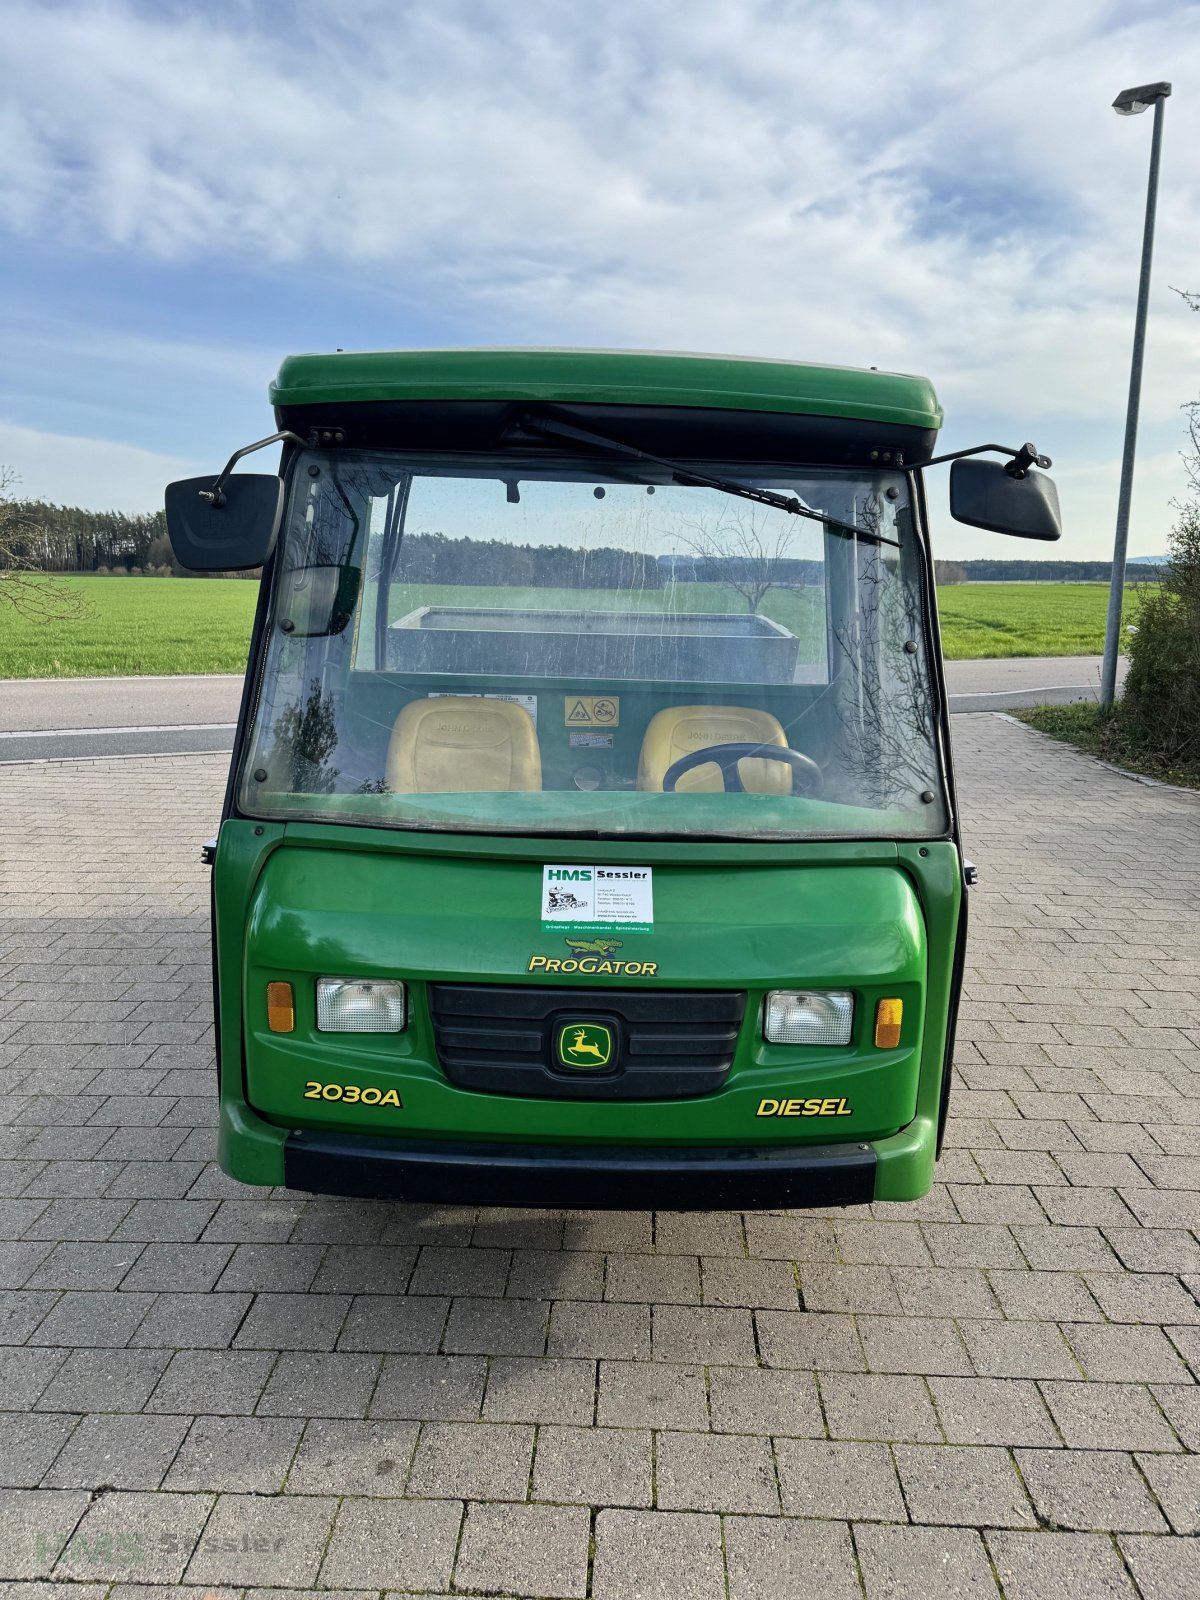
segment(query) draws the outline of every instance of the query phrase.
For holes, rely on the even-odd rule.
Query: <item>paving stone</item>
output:
[[[807,1372],[779,1369],[712,1367],[709,1376],[709,1402],[713,1430],[724,1433],[824,1437],[824,1422],[813,1376]]]
[[[933,1268],[890,1268],[902,1311],[909,1316],[950,1316],[999,1317],[1001,1312],[989,1285],[989,1276],[982,1269],[937,1267]]]
[[[1031,1272],[1027,1269],[1014,1272],[995,1270],[986,1275],[1006,1317],[1049,1322],[1102,1322],[1104,1315],[1082,1277],[1074,1272]]]
[[[490,1363],[482,1414],[486,1419],[500,1422],[550,1422],[584,1425],[592,1421],[595,1404],[595,1363],[583,1360],[498,1357]],[[641,1418],[641,1425],[647,1425],[648,1418]]]
[[[907,1522],[907,1514],[891,1452],[885,1444],[779,1438],[774,1442],[784,1512],[790,1516]]]
[[[540,1356],[545,1352],[551,1307],[548,1302],[533,1300],[459,1297],[453,1300],[441,1347],[448,1353]]]
[[[267,1199],[245,1199],[245,1190],[237,1186],[237,1197],[223,1199],[205,1231],[205,1242],[235,1245],[283,1243],[289,1241],[303,1213],[303,1203],[297,1198],[282,1201],[274,1197]],[[244,1256],[240,1270],[251,1272],[255,1270],[269,1271],[273,1265],[270,1256]],[[294,1289],[301,1285],[284,1282],[247,1283],[237,1286],[248,1288]],[[318,1246],[306,1245],[312,1255],[296,1257],[301,1262],[311,1258],[318,1265],[323,1253]],[[287,1255],[274,1265],[277,1271],[285,1271]]]
[[[301,1350],[332,1351],[336,1345],[351,1304],[349,1296],[336,1294],[258,1294],[238,1329],[234,1343],[237,1348],[255,1348],[296,1351]]]
[[[915,1528],[863,1525],[855,1529],[856,1546],[868,1600],[974,1600],[997,1600],[998,1593],[987,1554],[978,1532],[951,1528]]]
[[[825,1315],[812,1312],[794,1313],[760,1311],[755,1314],[755,1322],[762,1359],[767,1365],[835,1371],[863,1372],[867,1365],[854,1318],[843,1315]]]
[[[1200,1533],[1200,1456],[1175,1457],[1139,1454],[1136,1458],[1175,1533],[1194,1536]]]
[[[532,1499],[564,1503],[572,1502],[598,1506],[650,1507],[652,1500],[651,1436],[648,1430],[595,1427],[580,1428],[545,1425],[538,1430],[532,1489]]]
[[[0,1412],[0,1488],[32,1488],[38,1485],[65,1444],[80,1419],[72,1415],[44,1415]]]
[[[697,1257],[681,1255],[645,1255],[609,1253],[607,1261],[604,1295],[606,1301],[628,1301],[665,1304],[700,1305],[700,1262]]]
[[[661,1211],[655,1214],[654,1245],[656,1253],[676,1253],[688,1255],[719,1255],[742,1256],[745,1252],[745,1238],[742,1214],[737,1212],[679,1212]]]
[[[209,1490],[230,1493],[276,1494],[280,1489],[304,1427],[301,1421],[290,1419],[265,1419],[245,1417],[200,1417],[193,1422],[167,1474],[163,1487],[180,1491]]]
[[[1027,1380],[967,1379],[933,1377],[929,1384],[947,1440],[955,1444],[983,1444],[1053,1446],[1060,1443],[1060,1436],[1035,1384]]]
[[[835,1312],[885,1315],[902,1313],[903,1308],[889,1269],[881,1266],[828,1265],[821,1262],[799,1267],[804,1309],[810,1312]]]
[[[1159,1328],[1084,1324],[1066,1326],[1063,1330],[1089,1378],[1096,1380],[1190,1384],[1193,1380],[1175,1347]]]
[[[1090,1272],[1085,1275],[1088,1286],[1106,1316],[1113,1322],[1132,1324],[1200,1324],[1200,1304],[1179,1280],[1163,1274]]]
[[[577,1250],[529,1250],[514,1250],[506,1292],[517,1297],[563,1301],[599,1300],[603,1297],[605,1257],[601,1252]]]
[[[101,1485],[110,1489],[158,1489],[189,1428],[189,1417],[137,1415],[98,1415],[84,1416],[48,1472],[44,1481],[49,1487],[94,1489]]]
[[[730,1600],[777,1600],[784,1594],[791,1600],[860,1600],[861,1593],[848,1529],[834,1522],[790,1521],[752,1516],[727,1517],[724,1529]]]
[[[338,1348],[343,1350],[377,1352],[433,1353],[439,1349],[451,1302],[445,1297],[360,1296],[354,1298],[338,1339]]]
[[[756,1366],[758,1358],[752,1314],[748,1309],[732,1308],[677,1306],[654,1306],[653,1311],[653,1353],[655,1359],[671,1362],[699,1362],[703,1364],[729,1364]],[[620,1352],[602,1352],[616,1355]]]
[[[791,1262],[756,1261],[729,1257],[711,1257],[701,1261],[703,1300],[706,1305],[793,1310],[799,1303],[799,1293]]]
[[[57,1347],[121,1347],[128,1343],[154,1300],[151,1294],[72,1291],[61,1294],[56,1301],[50,1292],[36,1299],[30,1294],[18,1309],[29,1314],[41,1306],[41,1315],[33,1319],[37,1343]]]
[[[189,1584],[260,1584],[282,1587],[312,1584],[316,1578],[338,1502],[330,1498],[222,1494],[186,1570]]]
[[[1139,1385],[1095,1382],[1044,1382],[1041,1390],[1067,1445],[1074,1448],[1133,1450],[1175,1450],[1179,1448],[1175,1434],[1149,1390]]]
[[[416,1249],[410,1247],[340,1243],[328,1252],[312,1285],[314,1291],[320,1293],[358,1294],[401,1294],[405,1292],[417,1255]]]
[[[231,1344],[251,1304],[250,1294],[201,1294],[200,1293],[159,1294],[130,1339],[130,1346],[153,1346],[178,1349],[189,1348],[223,1349]]]
[[[646,1304],[630,1304],[560,1301],[552,1306],[547,1346],[549,1355],[587,1358],[648,1359],[651,1353],[652,1307]]]
[[[529,1480],[534,1438],[533,1426],[508,1424],[436,1422],[423,1424],[412,1465],[407,1493],[424,1498],[456,1498],[479,1501],[517,1501],[525,1498]]]
[[[828,1374],[821,1377],[821,1394],[831,1437],[864,1440],[878,1439],[941,1442],[942,1432],[924,1382],[921,1378],[889,1375]]]
[[[404,1491],[420,1425],[408,1421],[317,1419],[308,1422],[288,1476],[288,1493],[378,1496],[398,1496]]]
[[[47,1577],[88,1507],[89,1495],[81,1491],[29,1491],[17,1489],[0,1492],[0,1572],[13,1581]]]
[[[870,1218],[849,1217],[835,1221],[834,1230],[841,1259],[850,1264],[897,1265],[929,1265],[932,1259],[924,1234],[916,1221],[881,1222]]]
[[[214,1499],[211,1495],[114,1491],[95,1499],[68,1541],[55,1569],[55,1577],[89,1581],[108,1579],[149,1583],[178,1583],[212,1508]]]
[[[564,1250],[646,1252],[653,1250],[653,1213],[638,1211],[581,1211],[568,1211],[564,1220],[563,1246]]]
[[[980,1376],[1045,1379],[1051,1378],[1076,1379],[1082,1376],[1082,1370],[1056,1324],[1027,1321],[975,1321],[964,1318],[960,1327],[974,1367]]]
[[[708,1424],[704,1374],[699,1366],[633,1362],[601,1361],[599,1372],[599,1389],[596,1420],[602,1425],[661,1428],[706,1429]]]
[[[5,1232],[16,1238],[23,1232],[25,1238],[44,1240],[107,1240],[130,1210],[129,1200],[63,1199],[48,1201],[31,1198],[6,1204],[34,1208],[34,1215],[29,1218],[23,1231],[14,1219],[6,1223]]]
[[[321,1264],[326,1247],[312,1244],[245,1243],[237,1245],[218,1282],[221,1290],[249,1290],[255,1292],[299,1292],[309,1289]]]
[[[1151,1391],[1187,1450],[1200,1454],[1200,1387],[1185,1388],[1165,1385],[1153,1385]]]
[[[779,1498],[769,1441],[749,1436],[661,1431],[657,1437],[656,1466],[657,1504],[661,1509],[773,1514],[779,1510]]]
[[[1167,1526],[1130,1455],[1111,1451],[1087,1450],[1053,1451],[1018,1449],[1015,1456],[1039,1517],[1051,1525],[1082,1531],[1165,1532]]]
[[[479,1416],[487,1365],[479,1356],[386,1355],[369,1412],[374,1417],[392,1417],[416,1420],[469,1419]]]
[[[365,1417],[383,1363],[380,1356],[366,1354],[311,1352],[285,1352],[279,1356],[258,1402],[257,1410],[260,1415],[315,1417]]]
[[[798,1263],[836,1263],[839,1258],[833,1222],[828,1218],[816,1216],[781,1216],[751,1212],[744,1217],[749,1255],[756,1259],[780,1259]]]
[[[688,1600],[726,1600],[720,1518],[710,1514],[606,1509],[596,1517],[596,1543],[592,1593],[595,1600],[678,1600],[681,1574],[686,1574]]]
[[[443,1593],[448,1586],[462,1519],[462,1507],[458,1501],[408,1501],[346,1499],[340,1507],[321,1573],[323,1587],[400,1588]]]
[[[1136,1593],[1112,1539],[1108,1535],[1058,1532],[1021,1533],[996,1531],[984,1535],[1007,1600],[1059,1600],[1068,1594],[1075,1600],[1136,1600]]]
[[[33,1406],[68,1356],[69,1351],[35,1348],[0,1348],[0,1394],[11,1411],[26,1410]]]
[[[184,1415],[250,1415],[254,1410],[276,1358],[271,1352],[187,1350],[174,1354],[146,1406],[147,1410]]]
[[[122,1291],[143,1290],[167,1292],[204,1292],[214,1289],[233,1253],[235,1247],[225,1244],[168,1242],[147,1245],[122,1280]]]
[[[1158,1538],[1125,1536],[1118,1541],[1136,1581],[1142,1600],[1179,1600],[1200,1593],[1200,1540],[1179,1538]]]
[[[587,1509],[538,1505],[474,1505],[468,1505],[455,1572],[455,1586],[457,1590],[494,1592],[508,1590],[523,1596],[583,1597],[587,1587],[590,1521]]]
[[[199,1239],[216,1209],[216,1203],[208,1200],[171,1199],[156,1197],[152,1199],[139,1199],[110,1236],[116,1240],[193,1242]]]
[[[505,1250],[461,1249],[424,1245],[421,1250],[409,1284],[410,1293],[417,1294],[478,1296],[503,1295],[512,1254]]]
[[[945,1525],[1032,1528],[1037,1524],[1009,1452],[1004,1448],[924,1445],[896,1445],[894,1455],[912,1522]]]
[[[947,1318],[895,1317],[859,1316],[857,1323],[869,1367],[875,1372],[910,1374],[969,1375],[974,1369],[956,1323]],[[1004,1324],[984,1323],[987,1328]]]
[[[171,1357],[171,1352],[160,1350],[119,1350],[81,1349],[72,1352],[42,1393],[37,1406],[42,1410],[72,1412],[135,1412],[141,1410],[161,1377]]]

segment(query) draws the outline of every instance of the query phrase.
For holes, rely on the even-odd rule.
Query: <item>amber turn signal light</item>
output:
[[[903,1001],[898,998],[888,998],[879,1000],[876,1010],[874,1036],[875,1048],[890,1049],[899,1045],[903,1015]]]
[[[270,1031],[278,1033],[291,1033],[295,1026],[295,1012],[293,988],[290,982],[276,981],[267,984],[267,1010],[268,1024]]]

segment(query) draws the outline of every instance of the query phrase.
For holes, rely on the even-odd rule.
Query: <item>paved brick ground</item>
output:
[[[971,851],[981,866],[953,1123],[937,1189],[917,1207],[784,1215],[503,1214],[319,1200],[239,1189],[213,1166],[205,877],[194,848],[211,827],[223,772],[220,757],[0,768],[0,1073],[8,1116],[0,1142],[0,1572],[0,1593],[42,1597],[48,1576],[90,1600],[141,1600],[150,1584],[224,1596],[271,1589],[573,1597],[913,1597],[1183,1597],[1200,1592],[1200,800],[1134,784],[1014,725],[981,716],[956,720]]]

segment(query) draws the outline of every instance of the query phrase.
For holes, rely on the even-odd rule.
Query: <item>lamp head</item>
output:
[[[1142,113],[1158,100],[1168,98],[1173,90],[1170,82],[1157,82],[1123,90],[1113,102],[1113,108],[1119,115],[1128,116]]]

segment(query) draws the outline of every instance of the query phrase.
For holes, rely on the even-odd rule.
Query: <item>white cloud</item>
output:
[[[269,263],[281,274],[322,274],[334,295],[369,288],[457,311],[485,342],[613,343],[734,351],[930,371],[946,399],[954,444],[965,429],[1055,447],[1056,426],[1111,431],[1123,411],[1150,121],[1116,119],[1108,102],[1125,83],[1173,76],[1143,423],[1150,454],[1169,456],[1200,365],[1200,323],[1166,287],[1193,283],[1200,254],[1200,180],[1185,150],[1200,145],[1200,7],[1186,3],[1018,0],[999,11],[976,0],[926,0],[910,13],[878,0],[738,0],[619,1],[587,11],[572,0],[419,4],[346,3],[334,14],[310,0],[258,11],[253,5],[148,11],[115,0],[10,0],[0,206],[16,231],[171,261]],[[1100,505],[1115,466],[1063,463],[1091,478],[1080,494]],[[1139,493],[1134,510],[1156,548],[1162,537],[1146,518],[1176,490],[1166,469],[1164,497]]]
[[[122,510],[133,514],[161,510],[166,482],[199,474],[212,466],[105,440],[44,432],[0,418],[0,461],[17,475],[9,493],[18,498],[81,506],[96,510]]]

